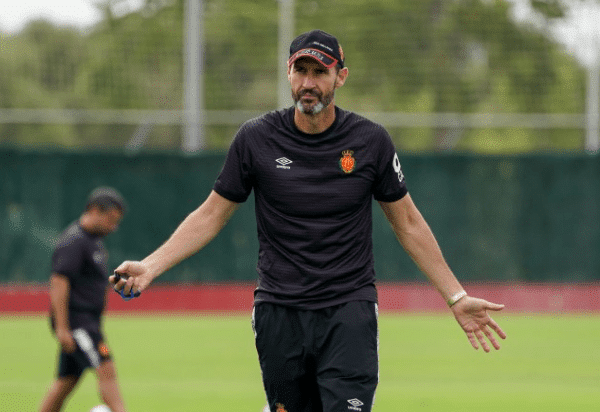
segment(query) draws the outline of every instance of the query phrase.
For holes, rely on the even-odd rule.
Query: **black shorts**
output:
[[[254,308],[253,323],[259,360],[269,407],[272,412],[371,412],[378,380],[378,332],[376,303],[365,301],[353,301],[344,304],[317,310],[302,310],[269,303],[259,303]]]
[[[89,367],[97,368],[102,363],[110,359],[110,352],[104,341],[102,334],[98,331],[79,328],[72,331],[73,336],[77,345],[76,351],[72,353],[61,352],[59,356],[58,373],[58,377],[74,376],[79,377]]]

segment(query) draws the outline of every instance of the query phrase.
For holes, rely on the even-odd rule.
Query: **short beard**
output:
[[[317,115],[333,101],[334,95],[333,91],[329,94],[324,96],[319,93],[310,91],[310,90],[303,89],[297,94],[292,93],[293,101],[294,99],[295,106],[301,113],[309,115]],[[303,105],[301,101],[301,97],[308,93],[319,99],[317,100],[319,101],[311,106],[307,106]]]
[[[321,101],[318,102],[311,107],[307,108],[299,101],[296,102],[296,107],[301,113],[311,115],[315,115],[321,112],[325,106],[324,105]]]

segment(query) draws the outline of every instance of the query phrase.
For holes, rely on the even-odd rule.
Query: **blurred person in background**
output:
[[[409,195],[400,162],[390,137],[384,127],[334,105],[334,93],[349,78],[343,51],[335,36],[314,29],[297,37],[290,46],[288,73],[294,106],[267,114],[244,123],[236,135],[212,191],[203,204],[185,219],[166,242],[143,260],[122,262],[110,279],[116,291],[130,297],[144,290],[158,276],[204,247],[218,234],[239,206],[254,189],[259,247],[253,321],[256,345],[269,409],[275,412],[370,411],[378,382],[378,340],[377,307],[372,237],[372,200],[378,201],[400,243],[443,297],[474,348],[501,348],[492,332],[503,338],[507,336],[489,316],[487,310],[501,310],[504,306],[468,296],[446,263],[431,231]]]
[[[89,195],[86,207],[79,219],[68,226],[60,236],[52,256],[52,271],[50,279],[51,323],[52,329],[60,345],[57,376],[43,400],[40,408],[40,412],[60,411],[64,402],[76,386],[86,368],[92,367],[96,371],[99,394],[106,405],[114,412],[122,412],[126,411],[118,386],[115,367],[102,332],[102,316],[105,308],[108,288],[108,256],[102,238],[117,230],[125,212],[126,207],[124,199],[117,190],[107,187],[98,187]]]

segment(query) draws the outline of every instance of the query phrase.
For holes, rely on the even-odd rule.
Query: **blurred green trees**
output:
[[[463,0],[451,1],[373,0],[296,0],[296,33],[319,27],[336,35],[343,46],[351,77],[336,97],[337,105],[357,112],[484,113],[583,113],[585,104],[584,73],[575,60],[547,37],[511,18],[510,2],[502,1]],[[184,0],[167,2],[147,0],[145,9],[116,18],[106,2],[104,21],[87,34],[37,21],[13,36],[0,34],[0,108],[101,109],[158,109],[177,110],[182,108],[183,20]],[[210,110],[273,110],[277,103],[277,0],[206,0],[204,9],[205,67],[205,107]],[[481,153],[510,153],[543,150],[582,151],[584,130],[507,128],[503,130],[432,127],[389,129],[398,147],[407,151],[456,150]],[[94,125],[82,123],[61,125],[0,123],[0,144],[17,146],[121,149],[135,131],[136,125]],[[159,150],[172,150],[178,148],[182,132],[178,126],[154,127],[146,147]],[[235,128],[215,125],[206,129],[209,149],[226,149]],[[555,2],[534,2],[539,11],[553,19],[562,16]]]

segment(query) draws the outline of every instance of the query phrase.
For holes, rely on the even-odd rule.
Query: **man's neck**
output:
[[[301,112],[296,108],[294,115],[294,122],[297,128],[304,133],[309,134],[316,134],[321,133],[328,129],[332,125],[335,120],[335,107],[332,101],[323,111],[315,115],[308,115]]]

